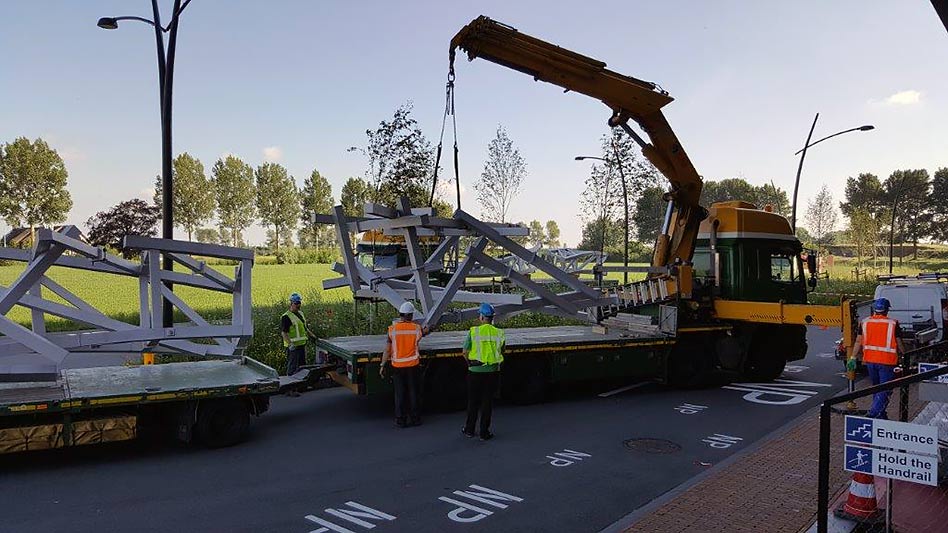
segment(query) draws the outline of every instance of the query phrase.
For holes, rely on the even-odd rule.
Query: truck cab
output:
[[[708,216],[700,225],[693,262],[695,279],[704,290],[724,299],[734,300],[806,304],[807,283],[801,254],[803,250],[801,243],[793,234],[786,218],[773,212],[767,207],[760,209],[750,203],[739,201],[713,203],[708,211]]]

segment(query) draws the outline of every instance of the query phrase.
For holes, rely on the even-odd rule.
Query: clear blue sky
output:
[[[615,71],[658,82],[677,99],[665,111],[697,168],[708,180],[740,176],[757,185],[771,181],[790,191],[797,161],[793,154],[802,144],[815,112],[821,112],[816,137],[869,122],[877,131],[851,134],[821,144],[808,155],[800,194],[802,206],[826,182],[840,199],[846,178],[868,170],[884,178],[895,169],[948,167],[948,37],[929,2],[860,0],[773,2],[616,1],[566,2],[537,1],[460,3],[450,2],[252,1],[194,0],[181,19],[175,79],[175,153],[187,151],[201,159],[207,169],[223,154],[234,153],[255,166],[268,157],[285,165],[300,184],[314,167],[330,180],[336,195],[347,177],[364,173],[364,159],[345,148],[364,144],[364,133],[409,99],[427,137],[436,143],[442,114],[448,43],[456,30],[483,13],[531,34],[604,61]],[[74,1],[6,0],[0,18],[0,142],[21,136],[46,138],[66,160],[74,206],[69,222],[80,224],[97,211],[136,196],[146,196],[161,165],[154,38],[145,25],[125,22],[116,32],[96,28],[100,15],[151,15],[148,0]],[[598,101],[533,81],[522,74],[479,60],[457,65],[457,108],[465,207],[476,212],[471,183],[482,169],[487,143],[501,123],[527,159],[529,175],[512,209],[513,219],[557,219],[569,246],[579,241],[578,199],[589,165],[572,161],[575,154],[596,154],[609,111]],[[250,234],[252,242],[263,240],[259,229]],[[166,14],[172,2],[161,0]]]

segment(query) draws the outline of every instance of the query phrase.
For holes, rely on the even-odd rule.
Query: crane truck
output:
[[[454,83],[457,51],[465,51],[470,60],[480,58],[562,88],[600,100],[612,111],[607,124],[624,130],[641,148],[643,154],[668,180],[667,209],[644,280],[622,286],[613,293],[615,304],[598,309],[598,321],[623,320],[633,327],[623,329],[564,326],[508,330],[501,394],[515,401],[541,400],[550,384],[609,377],[652,378],[675,385],[696,386],[721,373],[737,379],[771,380],[779,376],[788,362],[806,357],[806,325],[841,328],[846,347],[853,344],[855,328],[854,302],[845,300],[836,306],[807,304],[808,288],[814,285],[816,256],[805,252],[786,218],[770,209],[739,201],[714,203],[706,209],[699,204],[702,180],[661,110],[674,99],[656,84],[610,71],[602,62],[527,35],[482,15],[460,30],[451,41],[449,51],[449,85]],[[377,373],[385,341],[383,335],[321,339],[320,344],[339,365],[332,378],[361,395],[388,389]],[[451,399],[463,394],[464,362],[459,358],[464,332],[436,332],[420,341],[427,395]],[[640,126],[642,136],[629,123]]]

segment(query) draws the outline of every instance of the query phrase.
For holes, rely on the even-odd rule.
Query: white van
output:
[[[938,342],[945,339],[946,323],[948,323],[948,295],[945,284],[939,281],[940,277],[930,277],[923,274],[916,277],[890,277],[880,278],[881,284],[876,287],[874,298],[887,298],[891,305],[888,316],[898,320],[901,328],[906,336],[933,328],[937,328],[937,333],[930,342]]]

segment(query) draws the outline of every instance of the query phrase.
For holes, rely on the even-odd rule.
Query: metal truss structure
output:
[[[416,300],[421,304],[422,325],[433,327],[443,321],[463,320],[477,317],[478,307],[449,311],[451,302],[492,302],[498,315],[507,315],[529,310],[585,319],[590,317],[585,310],[611,304],[613,299],[566,272],[539,254],[516,243],[511,237],[529,235],[528,229],[518,225],[486,223],[461,210],[456,211],[452,218],[437,217],[430,208],[411,208],[407,198],[400,198],[398,210],[371,203],[365,205],[365,217],[346,217],[341,206],[336,206],[332,215],[314,215],[315,222],[335,223],[337,236],[343,255],[343,262],[332,267],[344,277],[322,282],[324,289],[349,287],[355,296],[382,299],[397,308],[407,300]],[[367,230],[381,230],[384,234],[402,236],[407,244],[410,266],[374,272],[358,262],[352,250],[350,234]],[[466,277],[476,268],[492,271],[495,275],[506,278],[533,296],[518,294],[494,294],[460,291]],[[502,249],[567,287],[569,291],[556,293],[485,252],[489,244]],[[443,269],[443,260],[446,253],[457,245],[462,236],[472,241],[447,283],[443,286],[431,285],[429,274]],[[441,236],[443,241],[432,253],[424,258],[419,241],[420,236]]]
[[[215,357],[239,357],[253,332],[251,312],[251,273],[254,252],[245,249],[137,236],[126,237],[124,247],[141,252],[141,261],[130,261],[79,240],[76,226],[68,226],[57,232],[39,228],[33,250],[0,248],[0,259],[25,263],[24,269],[9,287],[0,287],[0,381],[29,381],[55,379],[65,357],[72,352],[169,352]],[[137,325],[113,319],[48,276],[52,266],[63,267],[102,274],[138,278],[139,318]],[[229,323],[210,323],[172,291],[170,284],[192,287],[232,294],[232,315]],[[222,274],[196,259],[195,255],[233,260],[238,263],[233,277]],[[165,328],[162,324],[163,299],[178,309],[190,321]],[[81,327],[72,331],[47,332],[46,315],[62,318]],[[31,310],[31,329],[20,325],[7,316],[16,305]],[[187,271],[165,271],[161,269],[161,259],[164,254]],[[112,298],[128,297],[117,289]]]
[[[597,265],[601,267],[607,258],[607,254],[594,251],[581,250],[569,248],[559,248],[549,249],[537,246],[528,249],[528,251],[546,260],[564,272],[577,275],[587,273],[592,273],[593,266]],[[518,273],[527,275],[537,272],[536,267],[528,260],[513,254],[507,254],[496,259],[505,265],[508,269],[512,269]],[[494,271],[479,264],[470,272],[469,277],[491,277],[497,275]]]

